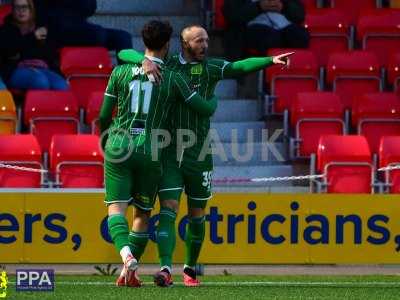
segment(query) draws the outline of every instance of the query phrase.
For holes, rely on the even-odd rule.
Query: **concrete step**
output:
[[[265,127],[265,123],[263,122],[213,122],[210,127],[216,130],[217,137],[222,143],[235,141],[240,143],[249,142],[261,142],[262,131]]]
[[[170,47],[170,53],[176,53],[180,52],[180,42],[179,37],[174,36],[171,38]],[[134,36],[132,40],[133,48],[136,50],[140,51],[144,51],[145,47],[141,36]]]
[[[174,30],[173,35],[175,36],[179,36],[180,32],[184,26],[199,22],[199,18],[195,16],[169,16],[164,18],[159,16],[127,16],[123,15],[119,16],[111,15],[96,15],[88,19],[92,22],[101,26],[124,30],[129,32],[134,36],[141,36],[141,31],[145,23],[155,19],[168,20],[171,24]]]
[[[213,174],[214,186],[263,186],[292,186],[292,183],[289,181],[283,182],[263,182],[259,183],[249,182],[245,182],[249,179],[254,178],[277,177],[288,176],[292,176],[292,165],[278,165],[276,166],[215,166]]]
[[[212,119],[213,122],[240,122],[259,121],[262,116],[262,111],[261,106],[259,102],[255,100],[245,99],[237,99],[233,100],[220,100],[218,103],[218,107]]]
[[[237,97],[237,93],[238,89],[237,81],[233,79],[226,79],[228,80],[223,80],[219,82],[218,83],[215,90],[215,94],[221,99],[234,99]]]
[[[107,0],[97,0],[97,14],[124,14],[147,15],[164,15],[195,14],[199,14],[200,2],[198,1],[167,0],[145,0],[147,1],[139,0],[115,0],[111,1]]]
[[[286,163],[288,159],[286,149],[284,143],[275,143],[271,144],[263,143],[222,143],[218,145],[213,144],[212,146],[215,150],[213,158],[215,166],[249,166],[272,165],[281,165]]]

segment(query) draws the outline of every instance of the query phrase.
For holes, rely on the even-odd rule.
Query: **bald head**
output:
[[[194,61],[201,61],[205,58],[208,48],[208,42],[209,40],[207,32],[204,28],[199,25],[193,25],[186,27],[182,30],[181,35],[182,50],[184,55],[187,60]]]

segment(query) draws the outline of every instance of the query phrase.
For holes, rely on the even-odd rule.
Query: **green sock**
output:
[[[130,248],[132,253],[135,258],[139,261],[145,250],[147,243],[149,239],[149,234],[146,232],[139,232],[131,231],[129,234],[129,238]]]
[[[129,240],[128,238],[129,234],[129,230],[128,223],[124,215],[119,214],[115,214],[108,217],[108,226],[110,235],[117,250],[118,250],[119,253],[123,247],[128,246],[129,246]]]
[[[157,230],[157,241],[159,257],[161,267],[168,266],[170,269],[172,266],[172,257],[176,242],[176,235],[175,228],[176,212],[170,208],[162,207],[160,210],[158,227]]]
[[[192,267],[196,265],[200,252],[202,244],[204,240],[205,234],[205,216],[199,217],[189,218],[189,222],[187,228],[185,240],[186,248],[186,255],[185,264]]]

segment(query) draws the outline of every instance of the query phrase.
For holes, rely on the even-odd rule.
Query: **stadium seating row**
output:
[[[37,188],[44,187],[46,182],[55,182],[54,187],[71,188],[103,188],[103,156],[99,144],[99,137],[95,135],[53,135],[50,147],[50,163],[47,172],[32,172],[0,168],[0,187],[5,188]],[[24,167],[33,168],[39,170],[46,170],[45,163],[42,162],[42,152],[37,138],[32,135],[2,135],[0,138],[0,163]]]
[[[311,187],[312,191],[332,193],[371,193],[375,192],[394,193],[400,193],[400,172],[398,169],[379,171],[380,168],[391,167],[399,165],[400,161],[400,136],[388,136],[381,139],[379,150],[379,160],[376,164],[372,158],[370,150],[366,139],[362,136],[353,136],[325,135],[320,137],[317,153],[311,161],[311,166],[312,174],[317,174],[322,175],[321,180],[312,180]]]
[[[345,13],[346,18],[350,24],[355,25],[361,16],[363,12],[370,10],[374,10],[381,7],[381,1],[377,0],[330,0],[327,6],[323,7],[321,3],[323,1],[315,0],[302,0],[306,8],[307,14],[312,13],[319,13],[316,11],[320,11],[324,9],[332,9],[341,10]],[[212,15],[214,16],[212,22],[213,28],[219,30],[224,29],[227,25],[222,9],[224,4],[224,0],[213,0],[213,10]],[[390,4],[390,8],[399,8],[400,4],[398,0],[392,0]]]
[[[286,134],[290,139],[290,152],[292,158],[308,158],[312,153],[316,153],[318,146],[318,142],[321,136],[330,134],[339,135],[343,135],[353,132],[366,138],[371,153],[376,154],[379,152],[379,145],[380,141],[383,136],[400,136],[400,100],[395,94],[386,92],[361,95],[355,98],[351,108],[351,115],[346,111],[337,94],[330,92],[312,92],[310,93],[299,93],[293,102],[291,110],[285,112],[285,124],[284,126]]]
[[[282,113],[286,109],[290,109],[291,103],[299,92],[309,92],[318,90],[333,91],[339,95],[343,104],[346,109],[350,109],[354,97],[362,94],[383,91],[385,86],[390,86],[395,93],[400,93],[399,85],[400,75],[400,53],[393,54],[384,68],[380,67],[378,60],[375,54],[371,52],[358,50],[334,53],[330,55],[326,68],[319,68],[316,58],[312,51],[299,49],[291,58],[291,65],[287,68],[283,69],[278,66],[273,66],[266,69],[265,76],[266,84],[269,90],[269,104],[272,108],[273,113]],[[269,55],[275,55],[291,49],[273,49],[269,51]]]
[[[37,91],[31,90],[26,93],[23,115],[23,125],[27,127],[30,133],[34,134],[38,138],[42,151],[48,151],[53,134],[74,134],[84,131],[81,130],[82,120],[80,120],[78,101],[75,96],[71,91]],[[0,134],[13,134],[20,131],[17,129],[19,125],[16,108],[10,91],[0,91]],[[100,109],[102,104],[104,92],[94,92],[89,96],[89,100],[85,109],[86,113],[85,121],[90,127],[90,132],[94,134],[99,134],[97,123]]]

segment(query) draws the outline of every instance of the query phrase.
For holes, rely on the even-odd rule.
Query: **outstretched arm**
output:
[[[291,52],[276,56],[266,57],[253,57],[238,61],[227,64],[223,70],[223,77],[226,78],[235,77],[249,73],[261,70],[271,65],[276,64],[280,64],[284,66],[289,66],[289,56],[295,53]]]

